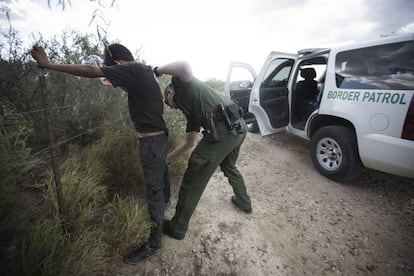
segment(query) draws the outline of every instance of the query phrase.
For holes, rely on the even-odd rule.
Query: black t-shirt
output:
[[[128,92],[128,105],[131,118],[137,131],[143,133],[154,132],[163,130],[167,133],[167,128],[164,120],[162,116],[164,108],[162,94],[160,88],[151,68],[151,67],[135,62],[121,65],[110,66],[101,68],[105,76],[111,83],[115,87],[121,87]]]

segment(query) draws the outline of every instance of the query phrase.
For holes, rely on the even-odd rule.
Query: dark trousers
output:
[[[155,248],[161,247],[162,233],[162,226],[164,217],[165,203],[169,201],[170,193],[170,184],[166,159],[168,148],[168,135],[158,135],[156,136],[139,138],[140,146],[139,146],[141,165],[142,165],[144,177],[146,198],[148,203],[148,213],[153,224],[148,241],[148,245]]]
[[[224,124],[220,124],[220,142],[211,144],[203,138],[192,153],[188,163],[188,167],[184,175],[180,189],[175,214],[171,220],[170,225],[172,232],[180,237],[184,237],[187,230],[190,219],[209,180],[219,165],[233,189],[235,195],[243,208],[247,209],[251,208],[251,202],[246,190],[245,184],[242,176],[236,166],[236,162],[238,158],[241,145],[245,138],[246,134],[244,121],[241,121],[245,132],[236,134],[230,132],[224,128]]]

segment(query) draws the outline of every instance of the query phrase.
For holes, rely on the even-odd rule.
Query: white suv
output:
[[[365,42],[339,48],[325,49],[304,49],[295,54],[272,52],[265,62],[258,76],[248,64],[233,62],[230,66],[225,87],[225,93],[242,106],[246,112],[245,118],[253,131],[256,125],[264,137],[283,130],[310,141],[310,154],[315,167],[323,175],[336,181],[354,180],[362,170],[363,166],[389,173],[414,178],[414,34],[407,34],[382,38],[376,41]]]

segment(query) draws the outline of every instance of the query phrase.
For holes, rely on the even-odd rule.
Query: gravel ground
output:
[[[133,266],[123,264],[121,255],[116,257],[108,274],[113,275],[315,275],[414,275],[414,180],[368,170],[357,180],[351,183],[337,183],[323,177],[314,169],[308,151],[308,142],[286,134],[279,134],[269,137],[249,133],[241,151],[238,166],[245,178],[247,188],[252,200],[253,214],[245,214],[234,207],[230,201],[232,190],[223,174],[218,170],[210,181],[193,216],[185,240],[179,241],[164,236],[163,247],[159,253],[141,264]],[[174,213],[180,178],[174,184],[173,197],[165,216],[169,219]]]

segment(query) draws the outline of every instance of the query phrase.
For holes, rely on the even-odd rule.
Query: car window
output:
[[[243,90],[251,88],[254,82],[254,77],[248,70],[248,69],[241,67],[234,67],[230,82],[230,90]]]
[[[404,90],[410,90],[414,89],[414,41],[408,41],[353,50],[341,52],[337,54],[335,64],[336,84],[338,88],[356,89],[381,89]]]
[[[280,58],[272,61],[272,62],[269,66],[266,71],[264,80],[261,86],[262,87],[286,87],[287,85],[288,80],[293,64],[293,60],[290,59]]]

